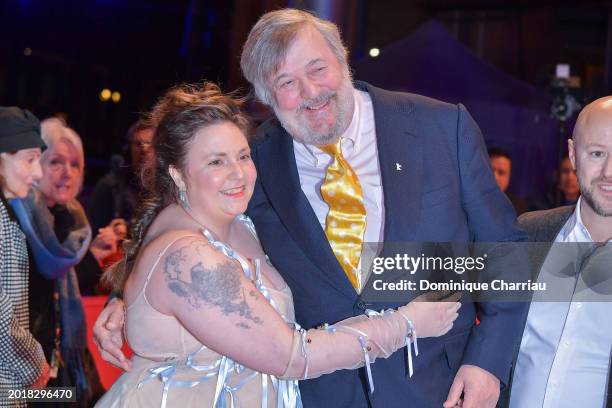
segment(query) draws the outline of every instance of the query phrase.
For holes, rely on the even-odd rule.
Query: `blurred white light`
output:
[[[377,48],[372,48],[369,50],[369,54],[371,57],[375,57],[379,56],[380,52],[381,51]]]

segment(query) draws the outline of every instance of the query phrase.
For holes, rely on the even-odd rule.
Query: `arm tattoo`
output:
[[[233,262],[229,261],[219,264],[212,268],[206,268],[200,261],[189,269],[190,282],[186,281],[183,277],[187,270],[185,263],[186,257],[183,253],[184,247],[169,254],[166,258],[164,268],[164,273],[169,289],[178,296],[185,298],[192,307],[197,308],[202,307],[202,303],[220,307],[224,315],[237,314],[245,320],[236,324],[240,328],[250,329],[248,322],[261,325],[264,321],[259,317],[253,315],[251,308],[246,300],[247,295],[241,284],[241,271]],[[256,291],[250,290],[248,295],[256,300],[258,297]]]

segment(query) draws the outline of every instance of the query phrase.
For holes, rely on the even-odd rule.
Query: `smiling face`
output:
[[[612,217],[612,97],[606,102],[601,102],[595,105],[579,118],[574,135],[574,139],[568,142],[570,160],[576,171],[581,193],[586,205],[584,211],[591,212],[598,217]]]
[[[46,205],[50,207],[57,204],[63,205],[76,198],[80,188],[83,174],[83,171],[78,151],[73,144],[65,139],[59,139],[45,154],[41,162],[43,171],[43,177],[37,185],[42,194]]]
[[[41,152],[41,148],[32,148],[28,149],[23,149],[13,154],[7,153],[0,153],[0,174],[4,180],[3,193],[6,198],[25,198],[34,182],[40,180],[42,173],[40,162]]]
[[[601,217],[612,217],[612,119],[607,119],[608,126],[591,126],[588,132],[584,132],[574,140],[569,140],[570,158],[576,169],[582,197],[586,203],[585,210]]]
[[[251,159],[249,146],[245,136],[237,126],[230,122],[223,122],[206,126],[198,130],[188,146],[183,175],[179,176],[175,173],[173,177],[180,188],[185,186],[190,207],[197,218],[207,222],[216,223],[231,220],[245,211],[252,195],[256,178],[256,170]]]
[[[353,89],[347,68],[340,64],[338,60],[321,34],[311,27],[305,26],[296,36],[278,70],[268,80],[270,90],[274,97],[273,109],[280,122],[293,138],[306,144],[323,145],[334,143],[347,128],[352,118],[354,108]]]

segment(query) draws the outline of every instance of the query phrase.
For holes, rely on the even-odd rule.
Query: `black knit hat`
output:
[[[46,145],[41,137],[40,122],[32,113],[27,110],[16,107],[0,107],[0,152],[15,152],[19,150],[38,147],[44,150]]]

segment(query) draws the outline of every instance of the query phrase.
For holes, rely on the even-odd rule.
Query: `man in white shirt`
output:
[[[593,301],[598,294],[587,286],[578,291],[577,286],[585,280],[583,267],[590,256],[609,253],[612,234],[612,96],[597,100],[586,106],[580,114],[572,138],[568,142],[570,160],[576,171],[582,194],[576,205],[525,214],[519,221],[528,232],[532,241],[545,241],[559,243],[604,243],[600,248],[563,245],[553,246],[547,255],[540,273],[540,280],[553,281],[557,288],[569,283],[567,302],[533,302],[528,315],[514,372],[510,397],[510,408],[525,408],[538,407],[547,408],[580,407],[599,408],[606,407],[610,397],[606,396],[610,379],[610,359],[612,344],[612,305],[609,294],[600,301]],[[585,261],[575,262],[578,266],[575,274],[560,274],[554,266],[560,258],[568,257]],[[612,268],[604,268],[603,272],[609,281]]]

